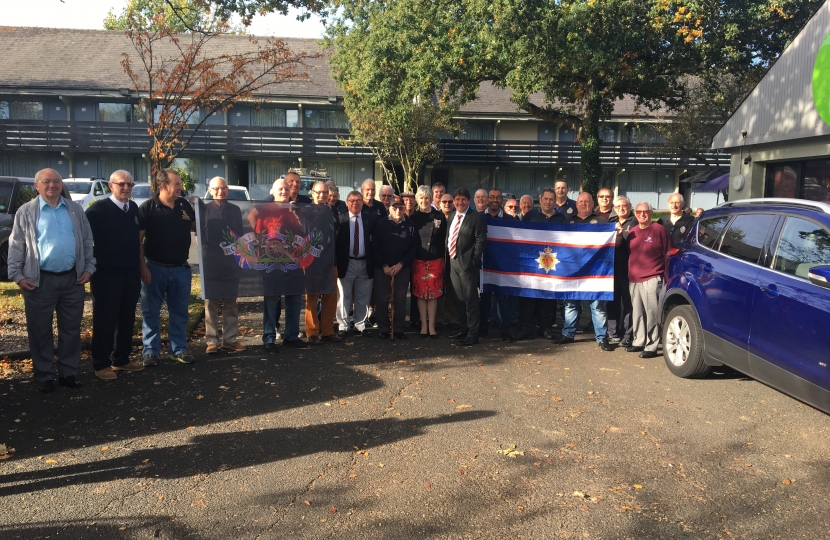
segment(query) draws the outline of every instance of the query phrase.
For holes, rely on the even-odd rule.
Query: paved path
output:
[[[236,356],[203,357],[195,366],[166,364],[107,383],[95,379],[86,365],[82,391],[60,390],[46,397],[20,381],[0,381],[0,441],[16,449],[11,459],[0,461],[0,538],[195,538],[374,538],[825,538],[828,530],[828,416],[731,371],[700,382],[673,378],[660,360],[645,360],[624,352],[602,353],[590,338],[561,348],[541,340],[510,345],[491,339],[472,349],[459,349],[447,340],[421,340],[411,333],[408,340],[391,342],[369,338],[266,356],[259,346]],[[258,329],[256,304],[248,304],[242,324]],[[258,344],[258,335],[249,334],[244,341]]]

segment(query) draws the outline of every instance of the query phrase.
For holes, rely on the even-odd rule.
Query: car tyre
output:
[[[682,378],[700,378],[705,377],[711,373],[712,368],[705,363],[703,352],[702,328],[696,312],[690,305],[677,305],[669,313],[664,324],[662,338],[664,359],[667,366],[673,374]]]

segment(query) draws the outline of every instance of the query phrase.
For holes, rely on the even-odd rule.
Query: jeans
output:
[[[600,342],[607,337],[607,319],[605,301],[599,300],[595,300],[590,303],[592,321],[597,342]],[[578,322],[580,309],[580,301],[566,301],[564,312],[564,326],[561,334],[565,337],[573,338],[576,333],[576,327]]]
[[[279,326],[279,321],[281,309],[281,296],[265,296],[264,301],[263,324],[263,335],[262,339],[263,343],[274,343],[276,338],[276,331]],[[305,295],[285,295],[285,328],[284,341],[296,341],[299,337],[299,319]]]
[[[502,333],[509,331],[509,325],[518,320],[518,307],[516,297],[501,294],[491,293],[481,293],[480,298],[481,314],[482,312],[481,324],[485,325],[489,318],[495,313],[495,318],[499,324],[499,328]]]
[[[143,347],[143,355],[159,356],[161,350],[160,327],[160,311],[162,303],[166,300],[169,315],[168,332],[171,356],[186,353],[187,339],[186,330],[188,319],[188,307],[191,285],[192,272],[189,266],[166,267],[149,260],[146,263],[151,273],[151,284],[142,283],[141,296]]]

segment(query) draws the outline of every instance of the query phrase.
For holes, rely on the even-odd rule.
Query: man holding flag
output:
[[[605,300],[592,300],[590,306],[593,325],[596,339],[603,351],[609,351],[613,350],[607,339],[607,318]],[[588,192],[583,192],[578,197],[576,203],[577,214],[570,219],[569,224],[592,224],[607,223],[607,219],[593,213],[594,203],[592,196]],[[565,319],[562,336],[554,342],[559,345],[573,343],[580,312],[580,300],[568,300],[565,304]]]

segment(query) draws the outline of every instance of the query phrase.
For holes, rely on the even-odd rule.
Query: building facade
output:
[[[42,167],[52,167],[66,177],[107,177],[115,169],[131,170],[138,181],[148,177],[151,140],[143,121],[139,101],[121,65],[122,55],[134,51],[123,32],[29,28],[6,28],[0,35],[0,48],[6,53],[0,60],[0,175],[31,176]],[[382,181],[382,171],[367,148],[339,144],[349,133],[349,123],[342,107],[342,94],[330,76],[324,58],[309,61],[308,79],[273,86],[254,103],[240,103],[207,119],[181,156],[202,188],[208,179],[219,174],[234,184],[247,186],[253,198],[264,197],[274,179],[291,167],[324,170],[342,187],[357,187],[366,177]],[[509,100],[509,90],[482,84],[480,98],[461,110],[462,130],[442,142],[443,160],[427,166],[424,183],[441,182],[451,188],[462,186],[472,189],[496,187],[515,195],[536,195],[559,179],[567,180],[575,197],[580,183],[580,153],[573,126],[547,124],[517,110]],[[678,190],[685,193],[691,206],[713,206],[714,194],[693,194],[682,181],[703,169],[690,160],[656,156],[648,150],[660,142],[654,119],[638,116],[633,100],[622,100],[602,127],[602,184],[637,201],[646,201],[665,209],[668,195]],[[286,43],[293,51],[319,52],[317,41],[286,38]],[[222,46],[230,49],[249,46],[245,36],[221,36]],[[728,156],[719,156],[726,165]]]

